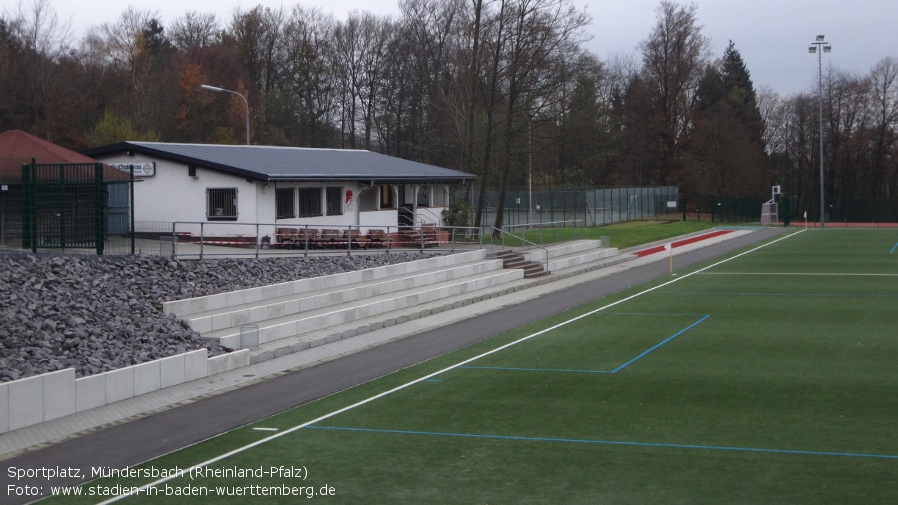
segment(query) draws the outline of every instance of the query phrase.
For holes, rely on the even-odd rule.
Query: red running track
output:
[[[672,248],[675,248],[727,234],[732,232],[734,230],[720,230],[678,241],[672,243]],[[637,257],[641,257],[657,253],[665,250],[665,246],[663,245],[658,246],[635,252]]]

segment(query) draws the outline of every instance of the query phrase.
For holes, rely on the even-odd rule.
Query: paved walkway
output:
[[[430,316],[383,328],[348,339],[341,340],[220,374],[175,386],[55,420],[0,435],[0,460],[4,460],[67,440],[154,414],[159,412],[263,381],[281,375],[336,359],[458,321],[503,308],[650,263],[668,261],[668,253],[652,254],[580,275],[564,277],[560,271],[556,276],[561,279]],[[738,230],[725,235],[678,247],[673,252],[673,263],[676,268],[676,256],[751,233],[751,230]]]

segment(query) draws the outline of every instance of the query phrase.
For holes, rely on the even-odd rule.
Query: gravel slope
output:
[[[15,253],[0,255],[0,383],[67,368],[75,368],[77,377],[85,376],[206,347],[213,356],[229,351],[203,338],[181,321],[161,313],[162,302],[408,261],[430,257],[419,253],[400,253],[357,256],[315,256],[303,258],[181,260],[150,256],[32,255]]]

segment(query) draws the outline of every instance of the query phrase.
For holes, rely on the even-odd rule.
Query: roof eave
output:
[[[203,168],[235,175],[256,181],[269,182],[273,179],[267,175],[230,166],[211,162],[197,158],[176,154],[163,150],[155,149],[148,146],[126,142],[119,143],[86,150],[81,152],[87,156],[96,155],[101,155],[118,153],[123,152],[134,152],[142,154],[156,156],[163,159],[179,162]]]

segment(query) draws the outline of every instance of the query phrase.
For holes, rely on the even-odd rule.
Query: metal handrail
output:
[[[548,249],[538,244],[536,244],[527,240],[522,237],[517,236],[509,232],[493,227],[489,227],[495,232],[499,232],[500,234],[504,234],[509,235],[519,240],[523,243],[529,244],[534,247],[542,249],[545,253],[545,262],[544,269],[547,275],[550,273],[549,266],[549,254]]]

